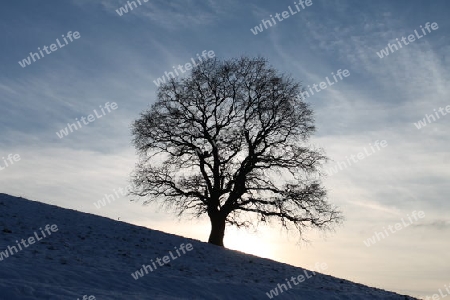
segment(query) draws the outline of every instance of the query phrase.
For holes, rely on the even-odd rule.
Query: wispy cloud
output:
[[[437,230],[449,230],[450,228],[450,220],[436,220],[429,222],[425,222],[417,224],[414,224],[413,227],[419,228],[423,228]]]
[[[220,18],[225,16],[237,7],[237,2],[233,0],[227,0],[218,2],[210,0],[201,2],[190,0],[181,2],[156,0],[152,0],[147,2],[142,1],[142,5],[128,12],[120,21],[127,22],[126,18],[141,18],[151,22],[155,26],[171,30],[178,30],[186,28],[186,26],[193,27],[208,25],[217,22]],[[110,1],[99,1],[102,7],[104,12],[117,16],[116,9],[127,5],[127,1],[123,0],[112,0]],[[86,7],[87,6],[92,7],[98,3],[90,1],[80,0],[73,0],[75,4]]]

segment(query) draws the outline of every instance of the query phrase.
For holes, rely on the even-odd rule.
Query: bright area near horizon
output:
[[[346,218],[345,223],[325,238],[316,232],[307,233],[310,245],[296,245],[297,238],[279,230],[278,226],[263,228],[257,233],[228,229],[225,242],[229,247],[298,266],[311,267],[317,262],[325,262],[329,266],[325,273],[369,285],[415,296],[433,295],[450,284],[449,221],[450,168],[449,139],[450,116],[444,114],[450,103],[450,67],[449,2],[444,0],[427,2],[415,0],[365,2],[312,0],[312,5],[255,35],[252,31],[270,16],[293,7],[293,1],[251,1],[243,3],[236,0],[179,3],[156,0],[149,1],[121,16],[115,11],[127,1],[52,0],[41,4],[26,0],[8,4],[0,13],[4,45],[0,59],[3,69],[0,79],[1,118],[0,123],[0,192],[108,217],[206,241],[209,233],[209,225],[206,219],[176,221],[172,214],[122,198],[97,210],[93,203],[126,186],[137,159],[131,144],[130,124],[155,100],[157,87],[153,82],[177,65],[189,62],[205,50],[213,50],[218,58],[263,55],[279,71],[290,74],[307,88],[329,80],[334,83],[305,99],[314,108],[317,131],[310,142],[324,149],[332,160],[325,168],[326,172],[334,170],[324,181],[330,202],[340,207]],[[56,135],[68,124],[97,110],[95,120],[62,138]],[[63,46],[24,67],[19,64],[33,52],[55,43],[58,38]],[[376,233],[390,234],[367,247],[365,243]],[[422,210],[426,216],[409,224],[408,215]],[[350,75],[334,82],[333,75],[339,70],[348,70]],[[69,31],[80,33],[79,39],[63,41]],[[101,110],[108,101],[117,103],[116,110]],[[19,161],[8,162],[8,154],[21,156]],[[407,223],[393,233],[389,229],[402,222]],[[376,148],[374,143],[385,140],[388,146]],[[434,23],[438,24],[438,29],[424,29]]]

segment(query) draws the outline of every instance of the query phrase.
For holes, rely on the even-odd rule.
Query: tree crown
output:
[[[243,58],[223,61],[217,59],[209,60],[193,69],[190,77],[170,81],[160,86],[157,101],[133,123],[134,144],[140,155],[140,160],[133,178],[135,186],[133,194],[146,197],[148,202],[160,200],[177,211],[179,215],[191,211],[197,216],[205,214],[223,219],[227,222],[238,226],[252,224],[254,220],[265,222],[274,218],[280,221],[283,226],[294,225],[300,232],[303,227],[314,227],[324,229],[341,220],[340,212],[325,201],[326,193],[319,180],[319,168],[326,158],[320,149],[311,149],[306,143],[314,130],[313,112],[301,97],[301,86],[290,77],[279,73],[262,58]],[[253,220],[247,216],[249,212],[257,216]]]

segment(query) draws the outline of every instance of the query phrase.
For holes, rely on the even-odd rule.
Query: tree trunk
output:
[[[224,247],[223,241],[225,232],[225,218],[219,215],[210,215],[211,226],[211,230],[208,242],[209,243],[219,246]]]

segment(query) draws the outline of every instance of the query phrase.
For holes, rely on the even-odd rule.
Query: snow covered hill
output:
[[[11,196],[0,193],[0,300],[63,299],[168,299],[321,299],[415,299],[404,296],[284,264],[235,251],[224,249],[198,241],[153,230],[105,218]]]

